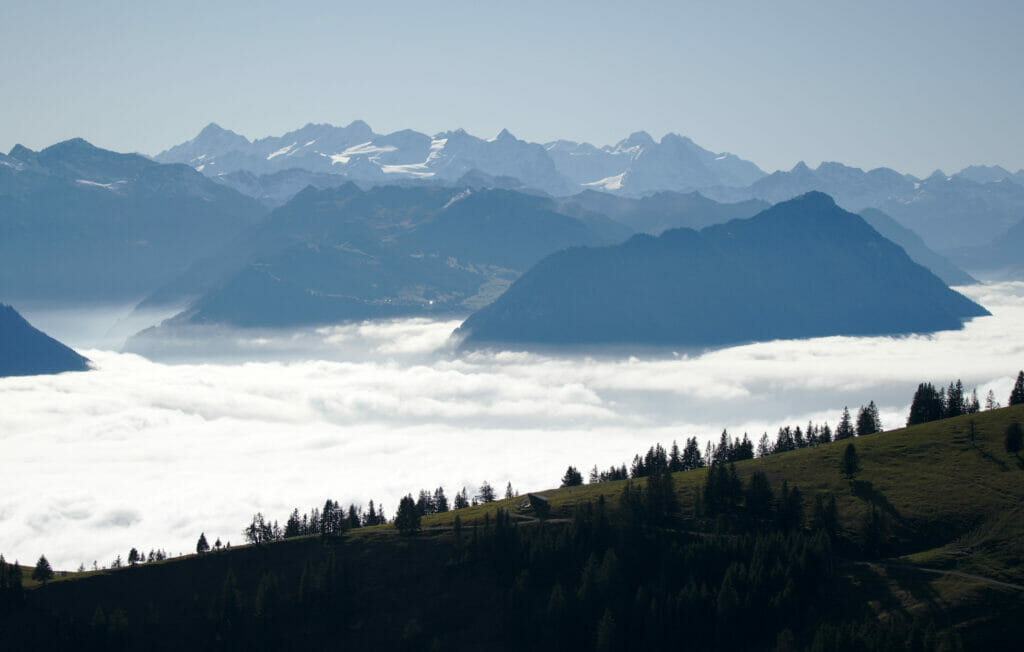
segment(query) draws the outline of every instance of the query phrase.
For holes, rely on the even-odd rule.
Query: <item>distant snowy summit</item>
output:
[[[664,190],[689,191],[718,187],[746,187],[766,175],[754,164],[729,153],[714,153],[681,136],[669,133],[658,142],[645,132],[637,132],[616,144],[603,147],[563,140],[542,144],[520,140],[505,129],[492,139],[481,139],[460,129],[430,136],[410,130],[378,135],[362,120],[343,127],[314,123],[283,135],[252,140],[212,123],[191,140],[156,155],[155,160],[165,163],[184,163],[211,177],[244,173],[263,176],[296,169],[343,176],[351,181],[376,183],[415,179],[452,182],[472,173],[517,180],[524,186],[558,196],[573,194],[587,188],[628,195],[642,195]]]

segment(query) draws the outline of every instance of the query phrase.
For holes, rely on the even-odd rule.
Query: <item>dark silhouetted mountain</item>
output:
[[[279,326],[427,314],[467,313],[491,301],[523,271],[548,254],[572,245],[591,245],[619,241],[629,235],[628,229],[600,215],[581,220],[559,213],[550,198],[498,189],[473,190],[438,187],[376,187],[363,191],[352,183],[329,189],[306,188],[260,224],[246,231],[216,256],[196,264],[181,277],[146,300],[148,305],[173,303],[196,296],[189,308],[167,325],[221,323],[243,326]]]
[[[768,203],[758,200],[749,200],[732,204],[723,204],[707,198],[699,193],[660,192],[649,196],[635,199],[589,190],[559,201],[559,209],[566,214],[575,215],[588,212],[603,214],[629,227],[634,231],[658,235],[665,230],[673,228],[690,228],[697,229],[731,220],[751,217],[769,207]]]
[[[21,376],[59,373],[69,371],[83,371],[89,369],[88,360],[68,347],[30,325],[13,307],[0,302],[0,376]]]
[[[0,286],[8,298],[79,300],[135,300],[178,275],[196,259],[211,254],[242,229],[256,222],[267,211],[257,202],[212,181],[185,165],[161,165],[139,155],[113,153],[76,138],[37,152],[16,146],[0,169]]]
[[[917,234],[901,225],[883,212],[876,209],[866,209],[859,214],[867,223],[884,237],[903,248],[913,261],[927,268],[947,285],[954,286],[974,284],[978,281],[944,257],[931,250]]]
[[[988,314],[985,309],[953,291],[927,269],[913,262],[901,248],[881,236],[858,216],[842,210],[825,194],[811,193],[777,205],[751,218],[708,227],[702,230],[674,229],[655,237],[640,234],[621,245],[599,248],[576,247],[550,256],[523,275],[498,300],[469,317],[457,332],[464,347],[499,346],[525,347],[575,345],[717,346],[744,342],[835,335],[874,335],[930,332],[961,328],[965,318]]]

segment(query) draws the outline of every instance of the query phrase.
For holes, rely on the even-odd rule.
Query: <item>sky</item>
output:
[[[329,499],[365,505],[372,498],[392,517],[401,495],[443,485],[449,497],[465,486],[472,495],[484,480],[502,491],[508,482],[521,493],[555,487],[570,463],[583,471],[626,463],[656,442],[717,439],[724,427],[733,435],[775,433],[779,426],[827,422],[834,428],[843,410],[877,402],[885,429],[903,426],[914,390],[922,380],[945,385],[958,378],[983,399],[990,388],[1004,405],[1024,357],[1024,283],[970,286],[962,290],[993,312],[956,331],[910,337],[836,337],[752,344],[686,357],[572,358],[513,352],[454,354],[447,338],[458,321],[401,320],[275,333],[219,330],[195,333],[207,347],[244,352],[247,361],[168,362],[91,346],[101,334],[72,315],[24,311],[28,319],[83,351],[97,365],[94,371],[0,380],[0,550],[7,559],[30,563],[43,554],[59,569],[108,564],[134,547],[188,553],[200,534],[239,544],[242,530],[257,510],[282,523],[295,506],[305,511]],[[177,344],[186,351],[195,345],[184,338]]]
[[[1024,6],[1015,0],[806,2],[782,1],[538,2],[343,2],[331,1],[259,2],[0,0],[0,151],[21,143],[35,150],[72,137],[82,137],[104,148],[153,154],[191,138],[210,121],[252,138],[281,134],[313,121],[342,125],[361,118],[382,134],[407,127],[430,134],[459,127],[488,138],[505,129],[535,143],[561,138],[610,145],[636,130],[687,135],[709,150],[734,152],[769,171],[829,160],[865,168],[887,166],[923,177],[938,167],[950,173],[970,164],[1000,164],[1013,171],[1024,167],[1024,127],[1018,116],[1024,103]]]

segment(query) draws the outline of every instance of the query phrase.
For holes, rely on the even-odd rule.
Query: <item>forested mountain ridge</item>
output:
[[[839,209],[827,195],[814,192],[776,205],[754,217],[711,226],[699,231],[680,229],[665,231],[658,239],[641,234],[620,245],[597,248],[574,248],[549,256],[517,280],[498,300],[469,317],[455,333],[465,347],[590,345],[715,346],[753,341],[838,335],[880,335],[958,329],[967,318],[989,314],[986,310],[952,290],[925,268],[913,262],[901,248],[881,236],[860,217]]]

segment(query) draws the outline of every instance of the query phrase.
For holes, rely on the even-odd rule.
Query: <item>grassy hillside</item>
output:
[[[619,504],[627,480],[543,491],[553,509],[547,522],[537,521],[522,497],[424,517],[420,534],[402,537],[393,526],[364,527],[333,538],[303,537],[121,569],[65,575],[39,588],[27,578],[24,605],[0,611],[0,647],[68,648],[229,649],[251,643],[257,633],[267,649],[285,644],[333,650],[325,641],[342,641],[354,649],[567,649],[628,649],[623,631],[646,627],[654,649],[677,636],[680,618],[711,627],[703,640],[694,632],[694,649],[744,645],[771,650],[778,634],[781,649],[792,636],[796,649],[840,649],[832,640],[856,640],[875,649],[1014,649],[1010,634],[1024,616],[1024,461],[1004,451],[1003,436],[1011,422],[1024,423],[1024,405],[854,439],[862,470],[850,481],[838,469],[847,441],[736,463],[740,479],[763,471],[778,496],[783,482],[801,489],[805,518],[804,532],[741,528],[722,519],[710,519],[696,507],[708,474],[706,469],[675,474],[671,480],[680,508],[667,522],[636,524]],[[778,548],[775,570],[804,587],[757,589],[751,557]],[[833,544],[809,531],[816,496],[835,496],[839,525]],[[622,594],[608,593],[596,602],[587,577],[606,575],[612,549],[632,576],[618,578]],[[729,638],[737,619],[750,623],[773,608],[777,622],[758,639]],[[740,603],[722,612],[728,583],[738,582]],[[872,515],[879,536],[874,548],[865,547]]]

